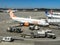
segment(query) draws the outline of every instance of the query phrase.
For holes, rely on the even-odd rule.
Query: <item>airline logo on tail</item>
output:
[[[48,14],[48,11],[46,9],[45,13],[47,17]]]
[[[48,13],[48,10],[45,11],[46,16],[51,15],[53,15],[53,11],[51,9]]]

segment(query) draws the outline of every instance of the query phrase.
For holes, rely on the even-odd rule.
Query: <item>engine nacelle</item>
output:
[[[26,22],[25,21],[24,26],[29,26],[29,24],[30,23]]]

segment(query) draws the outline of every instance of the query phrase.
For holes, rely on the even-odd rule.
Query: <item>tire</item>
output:
[[[31,32],[31,38],[34,38],[34,34],[35,33]]]
[[[31,38],[34,38],[34,36],[31,36]]]
[[[13,39],[12,39],[8,42],[13,42],[15,40]]]
[[[52,39],[55,39],[57,37],[52,37]]]

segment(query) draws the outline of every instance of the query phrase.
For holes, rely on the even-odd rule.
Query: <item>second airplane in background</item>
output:
[[[47,18],[48,23],[54,25],[60,25],[60,14],[58,13],[53,13],[52,9],[50,12],[46,11],[45,11]]]
[[[60,13],[58,12],[53,12],[51,9],[48,13],[47,9],[45,12],[47,17],[49,18],[53,18],[58,19],[60,18]]]

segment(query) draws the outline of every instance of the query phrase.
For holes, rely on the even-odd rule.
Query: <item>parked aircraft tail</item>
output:
[[[48,12],[46,9],[45,14],[48,18],[48,15],[53,15],[53,11],[51,10]]]
[[[9,11],[9,14],[11,18],[16,17],[12,10],[11,9],[7,10]]]
[[[45,13],[46,17],[48,15],[48,11],[46,9]]]

